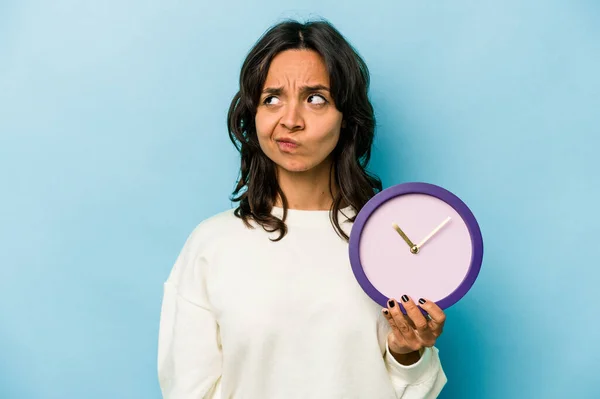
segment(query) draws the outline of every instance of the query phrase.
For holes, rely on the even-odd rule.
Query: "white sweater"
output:
[[[447,381],[435,347],[426,350],[418,362],[410,366],[402,366],[389,353],[387,338],[390,328],[378,305],[364,293],[353,275],[349,261],[348,244],[337,235],[331,224],[328,211],[288,210],[288,234],[279,242],[269,241],[279,233],[268,233],[259,226],[250,230],[228,210],[203,221],[191,233],[175,263],[165,284],[160,323],[158,354],[158,374],[164,399],[339,399],[436,398]],[[351,207],[340,212],[340,222],[352,216]],[[274,208],[273,214],[282,217],[282,208]],[[344,231],[350,233],[351,223],[345,222]]]

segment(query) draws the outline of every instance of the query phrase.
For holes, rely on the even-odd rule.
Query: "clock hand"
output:
[[[442,228],[452,219],[449,217],[445,220],[438,226],[426,237],[418,244],[417,245],[418,248],[420,248],[430,239]]]
[[[391,224],[393,227],[410,247],[412,253],[416,254],[418,251],[418,246],[415,245],[402,230],[396,223]]]

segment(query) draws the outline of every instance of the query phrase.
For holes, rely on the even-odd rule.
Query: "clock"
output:
[[[405,293],[414,299],[425,298],[436,303],[440,308],[445,309],[455,304],[470,290],[479,274],[483,257],[483,241],[479,224],[471,211],[461,199],[451,192],[437,185],[419,182],[396,184],[374,195],[358,213],[351,230],[349,242],[349,254],[352,270],[356,279],[366,294],[382,307],[387,307],[388,298],[398,299]],[[402,305],[401,310],[406,313]]]

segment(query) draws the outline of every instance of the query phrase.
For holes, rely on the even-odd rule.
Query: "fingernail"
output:
[[[403,295],[401,298],[403,302],[408,302],[409,299],[407,295]]]
[[[427,301],[425,299],[421,298],[420,300],[419,298],[419,303],[422,304],[423,304]]]
[[[394,307],[395,305],[393,299],[390,299],[388,302],[388,303],[390,307]]]
[[[388,313],[389,313],[387,309],[383,309],[383,313],[386,315],[388,315]]]

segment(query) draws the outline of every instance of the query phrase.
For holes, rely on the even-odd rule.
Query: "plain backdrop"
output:
[[[381,177],[385,187],[410,180],[442,185],[462,198],[476,215],[484,236],[485,252],[480,277],[466,297],[447,311],[447,326],[437,345],[449,380],[440,398],[597,398],[600,351],[597,341],[600,321],[596,297],[600,274],[598,258],[599,221],[600,2],[593,0],[323,1],[146,1],[4,0],[0,4],[0,393],[2,399],[160,399],[156,373],[156,349],[162,286],[188,234],[203,218],[232,207],[229,196],[238,175],[239,159],[227,135],[225,120],[228,105],[237,88],[239,68],[248,50],[270,25],[288,17],[306,19],[325,18],[332,22],[366,59],[372,74],[371,97],[379,120],[371,170]]]

